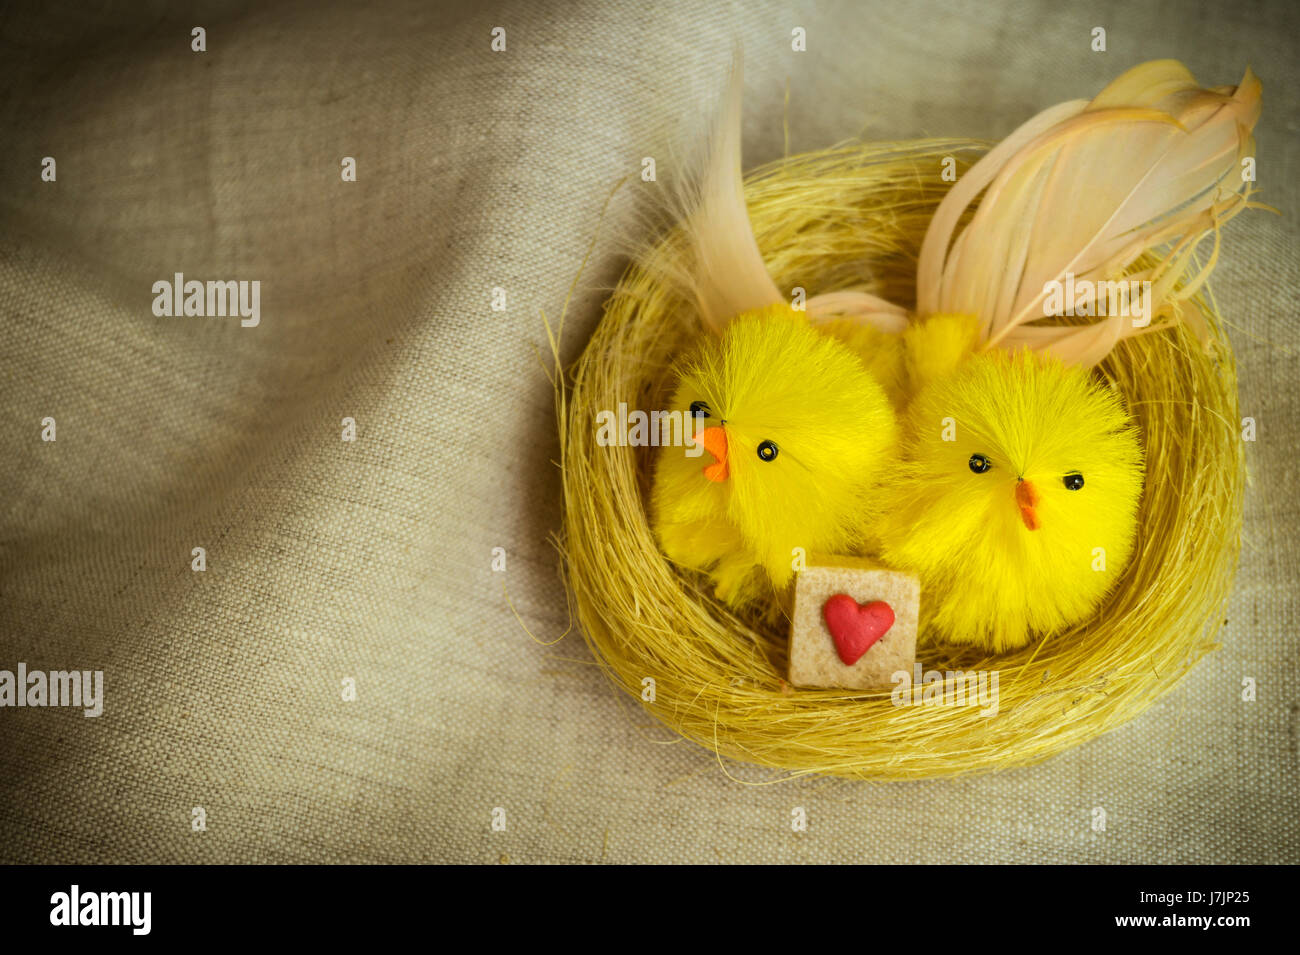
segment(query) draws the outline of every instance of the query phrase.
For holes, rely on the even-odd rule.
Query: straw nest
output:
[[[647,517],[654,448],[598,446],[596,416],[601,409],[666,407],[676,357],[700,332],[692,310],[662,276],[673,274],[684,252],[671,234],[626,271],[582,357],[556,380],[562,463],[565,572],[585,639],[608,678],[674,731],[721,756],[786,771],[886,780],[949,776],[1029,764],[1102,734],[1135,717],[1175,685],[1216,643],[1238,555],[1244,472],[1233,357],[1217,316],[1204,299],[1193,300],[1209,325],[1208,348],[1183,329],[1128,340],[1097,370],[1121,388],[1141,427],[1148,460],[1135,558],[1094,621],[1014,652],[993,655],[977,648],[930,644],[918,651],[925,670],[996,670],[999,674],[999,711],[986,718],[973,706],[894,705],[888,692],[792,689],[785,681],[788,635],[784,626],[738,616],[712,598],[706,581],[673,567],[658,549]],[[934,173],[944,156],[958,157],[959,170],[979,156],[985,144],[962,140],[848,146],[790,158],[755,171],[746,180],[746,198],[758,242],[779,288],[806,285],[808,295],[860,285],[901,304],[912,305],[917,250],[947,185]]]

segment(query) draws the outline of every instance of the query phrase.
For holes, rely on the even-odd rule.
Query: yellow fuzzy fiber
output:
[[[972,706],[893,705],[889,691],[794,690],[785,683],[788,632],[782,622],[766,623],[761,613],[736,613],[716,600],[707,577],[676,571],[657,544],[649,519],[649,487],[655,449],[597,443],[596,413],[624,402],[632,409],[669,409],[679,348],[701,335],[690,307],[654,275],[670,274],[683,245],[671,235],[621,280],[590,343],[574,366],[556,377],[564,510],[561,543],[567,579],[585,640],[610,681],[673,731],[723,756],[797,774],[820,773],[881,780],[949,776],[1029,764],[1097,736],[1135,717],[1171,688],[1215,644],[1236,564],[1245,478],[1233,359],[1217,317],[1202,299],[1195,301],[1212,330],[1209,351],[1182,330],[1139,336],[1122,343],[1097,371],[1121,392],[1143,439],[1146,477],[1139,510],[1139,530],[1128,566],[1094,617],[1051,638],[1000,654],[949,642],[926,645],[918,653],[925,670],[998,671],[999,698],[996,716]],[[944,156],[957,156],[963,169],[984,147],[972,141],[928,141],[850,146],[799,156],[762,168],[747,179],[746,194],[758,242],[779,288],[805,287],[810,295],[860,284],[898,304],[912,305],[917,248],[947,184],[937,174]]]
[[[689,457],[680,446],[658,448],[651,515],[652,525],[666,554],[681,566],[706,572],[715,583],[715,594],[730,606],[744,608],[755,600],[778,601],[792,578],[795,551],[838,554],[859,545],[877,484],[896,459],[896,421],[890,401],[850,348],[811,327],[806,316],[783,304],[736,317],[722,336],[704,335],[683,360],[680,381],[667,408],[685,413],[694,401],[704,401],[710,413],[698,426],[719,426],[724,436],[729,477],[719,483],[702,478],[700,471],[713,457]],[[772,460],[763,460],[757,453],[762,445],[772,450]]]
[[[1124,569],[1132,549],[1137,505],[1142,489],[1142,447],[1119,395],[1082,368],[1065,366],[1053,357],[1022,350],[1012,353],[995,350],[974,355],[920,391],[908,410],[909,456],[884,492],[881,555],[887,565],[917,574],[922,584],[921,627],[953,642],[983,644],[1000,651],[1024,645],[1033,633],[1052,633],[1091,616]],[[1016,495],[1026,488],[1034,488],[1033,529],[1028,529]],[[968,462],[978,453],[986,470],[973,473]],[[1084,483],[1072,491],[1064,479],[1071,473]]]

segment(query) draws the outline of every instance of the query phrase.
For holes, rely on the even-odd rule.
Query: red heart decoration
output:
[[[895,623],[895,615],[890,605],[883,601],[874,601],[861,606],[853,597],[843,594],[836,594],[825,601],[823,608],[823,616],[834,641],[840,658],[845,665],[853,666]]]

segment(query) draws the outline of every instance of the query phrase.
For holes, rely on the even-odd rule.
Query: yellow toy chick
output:
[[[653,480],[650,521],[663,551],[677,565],[708,574],[717,597],[736,609],[764,601],[769,614],[781,605],[780,595],[792,579],[798,553],[843,552],[865,545],[873,491],[894,461],[897,424],[894,408],[867,366],[880,328],[903,329],[904,310],[861,292],[837,292],[808,299],[806,311],[796,311],[777,288],[760,252],[745,205],[740,157],[742,71],[738,55],[704,164],[678,197],[676,219],[684,241],[685,257],[662,276],[693,309],[701,327],[690,331],[697,343],[683,355],[671,409],[691,414],[698,440],[689,448],[660,448]],[[847,315],[860,319],[864,327],[821,331],[817,325]],[[900,367],[895,352],[880,368],[893,375]]]
[[[1197,262],[1195,244],[1249,205],[1250,185],[1240,174],[1240,159],[1254,151],[1250,132],[1259,116],[1260,83],[1248,70],[1239,86],[1202,89],[1182,64],[1167,59],[1140,64],[1119,77],[1091,101],[1062,103],[1032,118],[970,169],[939,205],[918,256],[917,320],[903,333],[904,377],[910,395],[899,479],[892,483],[880,525],[884,561],[921,577],[923,636],[1004,651],[1079,624],[1095,614],[1134,550],[1144,465],[1138,433],[1119,395],[1089,371],[1122,340],[1197,318],[1197,310],[1178,306],[1201,285],[1214,261]],[[1137,257],[1166,248],[1156,268],[1134,272]]]
[[[797,551],[843,553],[862,536],[872,493],[894,459],[896,421],[887,397],[849,347],[809,326],[806,316],[785,305],[773,305],[735,317],[720,338],[707,337],[679,377],[671,407],[694,415],[696,448],[664,447],[658,453],[652,499],[652,524],[664,553],[679,565],[708,574],[720,599],[736,608],[779,594],[791,582]]]
[[[997,652],[1022,646],[1035,633],[1050,634],[1089,617],[1118,578],[1132,553],[1143,478],[1143,458],[1138,433],[1117,393],[1093,379],[1088,371],[1027,350],[1009,352],[994,350],[968,359],[921,390],[911,405],[906,424],[906,457],[881,518],[882,558],[891,566],[916,573],[922,581],[922,628],[953,642],[981,644]]]

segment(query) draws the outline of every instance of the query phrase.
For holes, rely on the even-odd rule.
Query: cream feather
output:
[[[1085,327],[1029,324],[1045,317],[1046,286],[1054,282],[1093,283],[1118,279],[1142,253],[1172,244],[1157,269],[1140,277],[1151,281],[1150,318],[1173,315],[1176,303],[1194,292],[1214,265],[1215,256],[1200,265],[1194,254],[1200,240],[1217,229],[1249,204],[1250,184],[1241,173],[1240,159],[1254,153],[1251,132],[1259,116],[1261,84],[1249,69],[1239,86],[1202,90],[1182,63],[1165,59],[1142,64],[1121,75],[1090,102],[1074,101],[1052,107],[1024,124],[973,167],[942,201],[923,243],[918,266],[918,313],[965,313],[979,317],[985,347],[1026,345],[1075,364],[1095,365],[1122,339],[1160,326],[1136,326],[1128,316],[1108,315]],[[959,220],[982,193],[972,219],[954,241]]]
[[[744,199],[741,158],[743,63],[739,48],[734,55],[722,108],[714,125],[707,154],[698,177],[686,187],[684,229],[690,263],[684,280],[707,326],[720,333],[735,315],[785,302],[768,271],[758,247]]]
[[[841,319],[850,319],[857,323],[869,325],[880,331],[897,334],[905,330],[908,324],[907,310],[876,296],[859,290],[849,289],[815,295],[807,300],[806,309],[810,322],[819,326]]]

